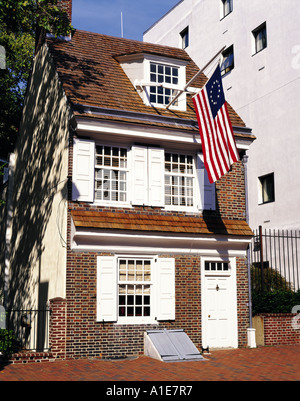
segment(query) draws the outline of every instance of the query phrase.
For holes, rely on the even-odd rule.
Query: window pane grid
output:
[[[179,80],[178,75],[179,77],[179,68],[166,65],[151,63],[150,66],[150,81],[154,83],[178,85]],[[150,86],[150,102],[154,103],[167,105],[177,94],[177,90],[172,89],[164,88],[160,86]],[[176,104],[177,102],[173,103]]]
[[[206,261],[205,264],[205,271],[229,271],[229,263],[227,262],[210,262]]]
[[[104,146],[96,146],[95,165],[95,200],[104,200],[111,201],[126,202],[127,186],[127,150],[123,148]]]
[[[121,259],[119,262],[119,317],[137,317],[150,316],[151,274],[151,264],[150,260],[139,260]]]
[[[185,155],[175,154],[166,153],[165,158],[165,205],[172,205],[193,207],[193,190],[194,180],[193,176],[194,172],[193,163],[193,157],[189,155]]]
[[[119,285],[119,317],[131,317],[150,316],[150,285],[131,285]]]

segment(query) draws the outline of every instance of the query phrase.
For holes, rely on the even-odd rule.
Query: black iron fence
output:
[[[250,250],[251,264],[251,276],[252,290],[265,291],[272,291],[278,289],[297,291],[300,289],[300,230],[263,230],[261,226],[254,232],[254,236],[252,241]]]
[[[2,343],[3,353],[7,353],[22,351],[27,350],[25,351],[45,352],[49,351],[49,330],[50,310],[48,308],[40,310],[6,310],[6,338],[2,338]]]

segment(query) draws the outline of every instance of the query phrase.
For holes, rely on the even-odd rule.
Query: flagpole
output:
[[[178,98],[198,76],[201,73],[219,56],[219,54],[223,52],[226,47],[225,45],[221,50],[216,53],[216,54],[203,68],[197,72],[193,78],[187,83],[182,91],[179,91],[179,92],[166,107],[167,110]]]

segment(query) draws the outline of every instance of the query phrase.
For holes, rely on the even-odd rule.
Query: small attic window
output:
[[[150,79],[151,83],[159,84],[163,84],[178,85],[179,75],[179,68],[168,65],[161,64],[155,63],[150,63]],[[153,104],[168,105],[171,100],[176,96],[177,90],[157,85],[153,86],[150,86],[150,102]],[[175,102],[174,105],[179,104]]]
[[[116,58],[127,75],[139,95],[146,106],[165,108],[173,100],[176,95],[181,94],[169,108],[186,111],[186,97],[187,91],[183,90],[186,84],[186,68],[188,61],[184,59],[179,59],[156,54],[138,53],[116,56]]]

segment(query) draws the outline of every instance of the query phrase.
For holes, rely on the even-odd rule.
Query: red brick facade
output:
[[[96,322],[96,284],[97,256],[102,255],[94,252],[87,253],[69,252],[67,268],[67,301],[70,306],[67,313],[67,358],[89,357],[108,358],[120,358],[144,353],[144,331],[158,328],[177,329],[183,329],[200,350],[202,345],[201,330],[201,288],[200,257],[196,256],[160,255],[175,258],[175,264],[176,276],[175,280],[176,294],[176,320],[169,322],[161,322],[157,325],[116,325],[112,323]],[[238,339],[240,347],[247,346],[247,330],[249,326],[248,313],[248,294],[246,260],[238,257],[237,262],[238,326]]]
[[[300,344],[300,333],[299,324],[300,320],[294,318],[298,315],[289,313],[285,314],[264,314],[258,315],[263,317],[264,325],[264,346],[287,345]],[[296,329],[293,325],[293,319],[295,319],[295,323]]]
[[[62,298],[55,298],[50,300],[50,309],[51,311],[49,329],[49,346],[52,354],[54,358],[59,359],[66,359],[66,344],[67,322],[67,301]]]
[[[72,21],[72,0],[58,0],[58,5],[62,10],[66,11],[70,22]]]
[[[144,331],[158,328],[183,329],[200,350],[202,345],[201,306],[201,279],[200,256],[178,255],[159,255],[163,257],[175,257],[176,321],[166,322],[161,322],[157,325],[117,325],[113,323],[102,323],[96,321],[96,304],[97,256],[104,255],[103,253],[91,252],[84,253],[71,251],[70,246],[67,255],[67,273],[66,280],[67,290],[66,294],[67,302],[70,306],[67,310],[67,348],[66,352],[68,358],[94,357],[103,358],[120,358],[144,353]],[[244,174],[242,161],[232,165],[232,171],[220,179],[216,184],[216,211],[204,211],[204,216],[226,219],[245,220],[245,210]],[[247,266],[245,258],[237,258],[237,294],[238,316],[238,345],[242,347],[247,346],[247,330],[249,326],[248,303],[248,285]],[[69,200],[69,210],[85,210],[119,212],[127,210],[120,208],[100,207],[81,202],[73,202]],[[181,216],[185,213],[167,212],[160,208],[144,207],[131,208],[129,213],[167,214]],[[72,176],[72,146],[70,146],[69,169],[69,175]],[[71,231],[71,217],[69,214],[68,235],[69,240]],[[69,188],[69,199],[71,199],[71,188]],[[110,254],[108,249],[106,255]]]

